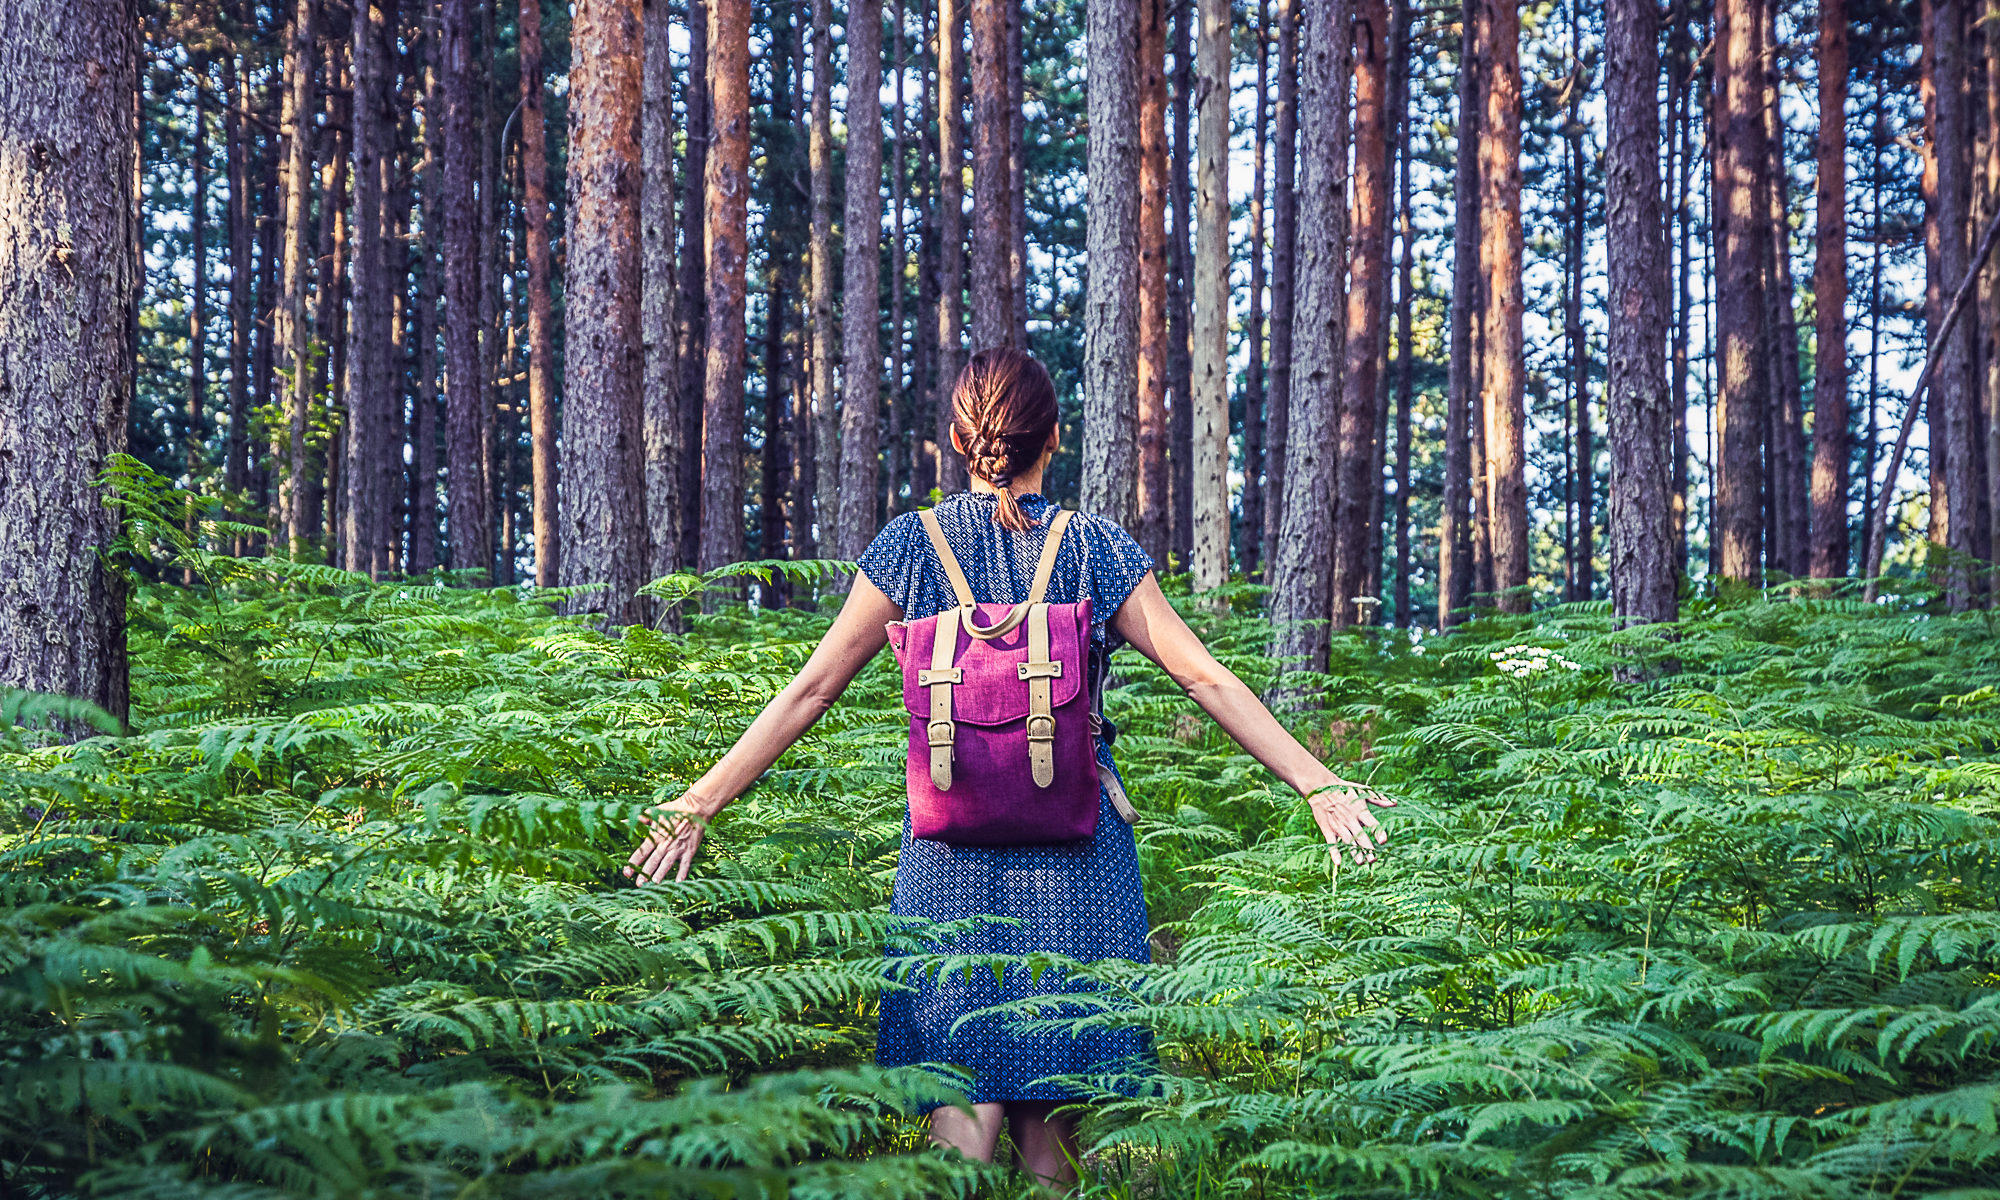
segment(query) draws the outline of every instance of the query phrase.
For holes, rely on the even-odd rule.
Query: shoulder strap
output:
[[[1047,588],[1052,576],[1062,537],[1073,514],[1073,510],[1062,509],[1057,511],[1049,526],[1041,552],[1036,571],[1026,602],[1032,605],[1043,602]]]
[[[934,509],[920,509],[919,517],[946,574],[960,606],[968,608],[975,606],[976,601],[968,580],[945,539]]]
[[[965,610],[960,623],[967,634],[977,640],[990,640],[1012,631],[1027,617],[1031,606],[1041,602],[1051,578],[1062,536],[1073,514],[1071,510],[1058,510],[1051,522],[1040,555],[1028,598],[991,626],[980,626],[972,618],[972,612],[977,602],[968,580],[946,541],[934,510],[919,510],[919,516],[941,563],[960,607]]]

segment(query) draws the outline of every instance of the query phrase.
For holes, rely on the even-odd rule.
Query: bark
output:
[[[689,0],[686,10],[689,34],[688,66],[683,91],[685,149],[681,177],[680,289],[676,304],[677,348],[681,363],[680,408],[683,422],[680,496],[682,500],[680,565],[699,562],[699,544],[706,498],[703,487],[704,416],[707,372],[708,300],[705,202],[707,185],[707,160],[712,132],[710,113],[709,48],[710,27],[707,0]]]
[[[540,0],[521,0],[518,16],[521,72],[520,148],[527,285],[528,393],[536,585],[554,587],[560,575],[561,535],[559,529],[552,294]],[[648,479],[649,510],[663,561],[675,560],[679,552],[678,458],[668,464],[669,481],[659,486],[672,505],[672,515],[663,517],[654,498],[654,480]],[[646,82],[671,123],[671,81],[662,59],[656,72],[654,55],[663,49],[666,15],[663,0],[652,0],[654,7],[648,12]],[[671,130],[664,131],[666,161],[647,161],[648,183],[658,181],[667,206],[655,236],[665,236],[668,263],[672,259]],[[670,356],[665,376],[654,376],[649,356],[648,403],[658,395],[671,405],[674,420],[678,420],[678,373]],[[673,344],[671,323],[662,342],[649,342],[649,355],[663,343],[671,357]],[[666,317],[672,323],[672,295],[668,291]],[[672,453],[679,455],[679,437],[676,428]],[[663,278],[657,285],[671,290],[672,280]],[[656,50],[655,31],[662,46]]]
[[[293,555],[303,554],[307,532],[307,433],[312,397],[310,338],[306,312],[309,258],[312,123],[316,102],[318,0],[298,0],[293,10],[285,71],[286,83],[281,127],[287,140],[284,180],[282,308],[277,312],[275,342],[281,349],[277,364],[285,372],[284,433],[274,444],[274,452],[283,454],[287,469],[280,482],[278,500],[284,535]]]
[[[425,97],[423,104],[424,157],[419,166],[421,226],[419,279],[414,323],[417,343],[416,390],[411,416],[410,519],[409,573],[420,576],[438,566],[437,476],[438,462],[437,412],[438,402],[438,312],[441,289],[441,186],[442,166],[440,127],[442,109],[439,37],[435,29],[426,32]]]
[[[645,435],[641,386],[645,368],[640,321],[642,163],[641,154],[643,38],[641,0],[579,0],[572,25],[573,66],[570,72],[565,384],[561,471],[563,482],[561,579],[564,586],[609,585],[572,601],[573,610],[603,612],[610,624],[625,625],[643,619],[636,593],[646,570]]]
[[[353,94],[346,67],[344,41],[326,44],[324,107],[319,160],[318,248],[311,345],[313,351],[310,392],[313,408],[325,414],[323,419],[334,426],[334,437],[324,446],[308,443],[305,453],[305,482],[299,493],[306,541],[323,541],[329,562],[340,562],[338,539],[344,447],[337,425],[344,410],[347,307],[345,294],[350,243],[348,222],[350,181],[348,156]]]
[[[1274,565],[1285,491],[1284,478],[1289,426],[1296,265],[1297,167],[1297,64],[1299,0],[1276,0],[1277,69],[1273,140],[1272,244],[1269,381],[1266,399],[1264,453],[1264,506],[1261,555],[1267,574]]]
[[[379,579],[395,570],[397,564],[391,519],[395,479],[400,477],[400,440],[396,430],[400,383],[394,336],[390,255],[395,250],[389,205],[395,183],[395,143],[392,104],[394,7],[357,0],[352,26],[354,226],[352,244],[352,301],[348,318],[346,361],[345,497],[341,537],[344,568]]]
[[[1677,565],[1672,513],[1673,414],[1666,376],[1668,325],[1666,227],[1661,207],[1660,128],[1657,98],[1659,19],[1653,0],[1608,0],[1606,12],[1607,200],[1608,331],[1606,396],[1612,475],[1608,520],[1609,558],[1614,613],[1629,623],[1672,621],[1677,615]]]
[[[1013,328],[1014,302],[1012,294],[1013,205],[1010,156],[1013,116],[1009,111],[1007,9],[1020,0],[970,0],[974,206],[979,218],[973,223],[970,291],[972,352],[1014,343],[1019,339]],[[853,9],[879,8],[879,0],[854,0]],[[854,54],[854,32],[850,29],[850,55]]]
[[[1345,0],[1304,0],[1300,36],[1299,127],[1303,134],[1298,241],[1300,286],[1294,319],[1295,385],[1285,476],[1284,512],[1272,577],[1273,656],[1291,660],[1293,669],[1325,670],[1331,591],[1325,548],[1331,543],[1336,464],[1333,452],[1342,399],[1346,330],[1342,278],[1347,257],[1348,211],[1344,168],[1348,158],[1349,7]]]
[[[1767,360],[1773,373],[1767,458],[1767,520],[1773,536],[1767,554],[1770,565],[1792,576],[1804,576],[1809,571],[1808,496],[1802,387],[1790,248],[1789,183],[1779,97],[1779,50],[1774,23],[1776,3],[1766,5],[1764,60],[1766,76],[1765,130],[1771,161],[1764,178],[1770,213],[1768,327],[1772,348]]]
[[[1266,356],[1265,290],[1268,279],[1265,228],[1269,119],[1270,0],[1259,0],[1256,30],[1256,85],[1253,136],[1253,177],[1249,208],[1251,230],[1247,327],[1248,356],[1243,405],[1244,479],[1239,553],[1246,578],[1260,575],[1264,500],[1263,480],[1266,382]]]
[[[907,407],[905,338],[906,288],[909,260],[905,223],[906,205],[906,158],[905,33],[907,21],[907,0],[897,0],[893,11],[890,68],[894,75],[894,101],[890,125],[890,177],[891,247],[889,257],[890,326],[887,416],[888,438],[883,457],[884,520],[896,515],[899,489],[898,470],[902,461],[902,417]],[[912,473],[912,504],[918,502]],[[1010,177],[1013,167],[1010,149]]]
[[[485,571],[492,565],[492,529],[483,440],[486,406],[479,348],[479,288],[480,218],[475,191],[479,159],[474,117],[476,72],[472,49],[473,0],[442,0],[443,179],[442,197],[446,402],[446,527],[452,568]]]
[[[190,166],[193,188],[190,240],[191,278],[188,301],[189,368],[183,442],[188,490],[198,489],[203,453],[205,395],[208,371],[206,330],[207,272],[206,232],[208,221],[207,185],[208,171],[206,92],[208,61],[206,54],[190,55],[194,74]],[[192,540],[197,533],[196,507],[191,503],[186,507],[185,534]],[[185,584],[195,583],[195,573],[190,567],[182,577]]]
[[[238,72],[238,54],[232,51],[223,56],[221,81],[225,108],[224,129],[226,163],[229,284],[228,317],[230,328],[227,448],[225,454],[224,487],[231,499],[231,510],[249,484],[248,439],[254,262],[253,240],[255,213],[250,181],[252,142],[245,123],[250,103],[248,71]],[[232,552],[241,555],[248,549],[239,539]]]
[[[811,223],[810,242],[810,302],[812,314],[811,380],[814,438],[814,516],[819,534],[814,547],[831,551],[837,543],[836,524],[838,512],[838,450],[835,379],[837,332],[833,296],[831,122],[830,116],[831,58],[829,24],[833,0],[813,0],[812,88],[809,142]]]
[[[1411,555],[1408,495],[1412,476],[1412,412],[1414,397],[1414,353],[1412,301],[1414,242],[1411,171],[1413,154],[1410,119],[1410,0],[1395,0],[1392,11],[1392,63],[1396,81],[1394,112],[1397,128],[1395,140],[1399,159],[1397,208],[1400,233],[1396,313],[1397,322],[1395,511],[1394,524],[1394,620],[1397,627],[1409,630],[1414,624],[1410,595]]]
[[[1171,521],[1168,445],[1168,248],[1166,222],[1169,193],[1169,161],[1167,141],[1166,0],[1138,0],[1138,11],[1139,167],[1137,423],[1137,540],[1158,563],[1167,561]]]
[[[1194,109],[1195,0],[1170,0],[1174,8],[1172,40],[1176,59],[1171,110],[1174,132],[1169,189],[1172,226],[1169,275],[1168,450],[1171,521],[1168,549],[1181,570],[1189,570],[1192,558],[1193,425],[1192,300],[1193,254],[1189,235],[1196,217],[1192,185],[1192,117]]]
[[[1821,5],[1817,52],[1820,122],[1817,141],[1817,214],[1815,232],[1815,335],[1813,459],[1811,483],[1811,575],[1821,580],[1846,576],[1850,560],[1847,515],[1850,457],[1846,313],[1846,155],[1847,41],[1844,5],[1829,1]]]
[[[1482,0],[1483,39],[1489,52],[1481,78],[1483,110],[1479,144],[1481,269],[1485,279],[1480,405],[1484,424],[1484,487],[1490,524],[1489,541],[1497,603],[1503,612],[1525,612],[1530,607],[1525,456],[1521,179],[1521,89],[1518,0]]]
[[[938,126],[939,296],[936,326],[937,369],[934,405],[939,489],[947,495],[968,486],[964,459],[951,450],[951,393],[965,360],[963,350],[965,263],[963,202],[964,126],[963,51],[966,17],[964,0],[940,0],[938,24]]]
[[[1948,574],[1948,600],[1955,611],[1971,605],[1975,583],[1966,561],[1979,554],[1977,511],[1984,497],[1984,445],[1978,429],[1978,398],[1972,386],[1975,323],[1965,320],[1948,332],[1936,327],[1932,331],[1942,348],[1931,386],[1933,460],[1941,456],[1946,515],[1943,524],[1944,544],[1956,558]],[[1956,3],[1926,4],[1931,67],[1935,77],[1929,96],[1935,133],[1936,184],[1937,274],[1947,283],[1958,281],[1967,271],[1971,249],[1969,228],[1971,112],[1969,100],[1965,13]]]
[[[2000,263],[1989,261],[1983,269],[1980,313],[1985,326],[1984,382],[1982,420],[1985,443],[1988,530],[1987,556],[2000,558]],[[1978,218],[1983,225],[2000,211],[2000,3],[1988,0],[1977,27],[1983,32],[1984,78],[1984,137],[1980,147],[1980,169],[1984,184],[1985,205]]]
[[[254,290],[257,334],[251,357],[251,404],[265,406],[282,415],[283,398],[276,391],[277,343],[283,332],[278,318],[281,307],[279,266],[284,252],[280,247],[285,197],[280,165],[285,155],[285,141],[275,132],[266,139],[267,152],[260,156],[259,171],[262,198],[256,220],[256,281]],[[275,477],[283,451],[283,423],[273,422],[273,435],[250,466],[257,510],[264,514],[269,534],[253,547],[267,553],[283,538],[285,525],[282,495]],[[275,72],[268,74],[256,120],[267,128],[283,131],[281,85]]]
[[[1081,507],[1127,526],[1137,525],[1136,400],[1138,258],[1136,252],[1139,168],[1137,48],[1138,14],[1124,5],[1100,4],[1088,7],[1086,19],[1088,120],[1086,257],[1089,264],[1084,335]]]
[[[1470,603],[1473,581],[1473,527],[1470,517],[1472,483],[1470,440],[1478,386],[1477,308],[1479,303],[1478,237],[1478,140],[1481,58],[1475,14],[1479,0],[1466,0],[1462,9],[1454,186],[1453,276],[1450,307],[1450,340],[1448,366],[1445,463],[1439,535],[1439,627],[1444,630],[1457,622]]]
[[[1762,7],[1759,0],[1717,0],[1715,11],[1715,113],[1713,121],[1716,329],[1720,384],[1714,423],[1717,442],[1711,534],[1719,542],[1718,574],[1725,579],[1757,586],[1762,579],[1761,443],[1770,377],[1758,355],[1766,312],[1762,266],[1771,222],[1759,209],[1761,174],[1769,162],[1763,117],[1763,76],[1758,63]]]
[[[9,567],[0,577],[0,686],[87,699],[122,723],[129,709],[123,586],[106,561],[119,524],[96,481],[112,455],[124,453],[134,384],[133,306],[138,292],[134,105],[138,84],[139,20],[131,0],[13,0],[0,8],[0,144],[9,150],[0,156],[0,557]]]
[[[1027,293],[1027,146],[1025,109],[1024,0],[1009,0],[1007,8],[1008,28],[1007,61],[1010,138],[1009,157],[1012,209],[1010,260],[1010,294],[1013,304],[1011,335],[1014,344],[1025,347],[1027,343],[1028,298]]]
[[[843,234],[843,333],[841,387],[838,553],[848,561],[861,557],[876,531],[882,397],[882,358],[879,332],[882,144],[880,101],[881,55],[881,0],[853,0],[848,9],[847,140]],[[999,174],[1005,176],[1005,128],[999,132]],[[1005,277],[1005,241],[992,267]],[[979,226],[987,224],[993,214],[983,213]],[[1004,304],[1004,293],[992,299]]]
[[[1692,153],[1694,48],[1686,0],[1680,0],[1676,7],[1673,47],[1671,90],[1677,140],[1674,161],[1675,210],[1679,248],[1674,264],[1676,297],[1670,377],[1675,445],[1673,469],[1672,524],[1677,572],[1685,575],[1689,569],[1687,535],[1690,452],[1688,406],[1689,339],[1693,306],[1691,284],[1692,236],[1693,221],[1689,198],[1692,188]]]
[[[748,82],[749,0],[714,0],[709,6],[708,66],[711,142],[706,164],[707,325],[703,419],[703,495],[697,563],[703,571],[741,560],[744,553],[743,502],[743,437],[745,318],[745,279],[749,177]]]
[[[1229,238],[1230,206],[1228,188],[1230,33],[1230,0],[1200,0],[1197,58],[1198,162],[1194,304],[1191,461],[1192,577],[1196,591],[1217,588],[1228,582],[1230,517],[1228,486],[1229,445]]]
[[[1355,0],[1352,30],[1355,89],[1353,223],[1345,317],[1346,338],[1335,472],[1330,615],[1334,628],[1344,628],[1365,618],[1355,601],[1365,594],[1369,551],[1375,536],[1370,524],[1371,507],[1381,485],[1375,466],[1376,406],[1380,369],[1377,348],[1385,329],[1385,309],[1379,300],[1387,280],[1391,183],[1387,143],[1388,9],[1385,0]]]

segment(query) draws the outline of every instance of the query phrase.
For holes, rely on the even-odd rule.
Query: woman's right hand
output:
[[[1315,820],[1326,839],[1336,866],[1341,862],[1343,843],[1347,846],[1347,854],[1355,864],[1372,863],[1376,858],[1374,848],[1386,842],[1387,834],[1369,811],[1369,806],[1393,807],[1396,801],[1369,788],[1336,777],[1310,791],[1307,798]]]
[[[666,881],[669,877],[685,881],[705,835],[706,823],[723,807],[708,802],[690,791],[641,818],[651,831],[630,858],[624,873],[640,885]]]

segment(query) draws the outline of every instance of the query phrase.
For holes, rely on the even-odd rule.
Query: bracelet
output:
[[[1340,789],[1355,791],[1363,790],[1361,786],[1345,780],[1338,780],[1334,782],[1322,785],[1304,793],[1303,799],[1309,803],[1316,796],[1324,792]]]

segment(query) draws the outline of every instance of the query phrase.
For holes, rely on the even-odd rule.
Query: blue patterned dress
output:
[[[1100,787],[1100,813],[1095,837],[1074,843],[1002,848],[953,846],[911,837],[907,814],[891,907],[895,915],[943,921],[986,915],[1015,918],[1019,926],[991,925],[935,948],[945,953],[996,954],[1055,952],[1083,961],[1114,958],[1150,962],[1149,932],[1133,834]],[[885,1067],[944,1062],[973,1070],[972,1102],[1076,1098],[1076,1091],[1046,1081],[1047,1077],[1121,1071],[1151,1060],[1147,1036],[1136,1029],[1093,1030],[1077,1036],[1064,1031],[1010,1029],[1002,1019],[985,1018],[952,1028],[962,1014],[1004,1001],[1074,990],[1052,971],[1032,982],[1025,971],[1011,968],[998,984],[990,972],[962,973],[883,995],[876,1060]],[[1035,527],[1017,534],[995,522],[996,496],[968,491],[945,498],[935,510],[945,537],[980,602],[1017,603],[1025,599],[1055,506],[1037,494],[1018,498]],[[1046,596],[1051,603],[1092,602],[1091,683],[1100,685],[1109,653],[1122,643],[1106,625],[1154,563],[1123,529],[1109,519],[1078,512],[1065,535]],[[943,569],[915,512],[890,520],[859,561],[862,572],[913,620],[934,615],[956,603]],[[1108,727],[1095,745],[1098,761],[1109,766],[1115,729]]]

